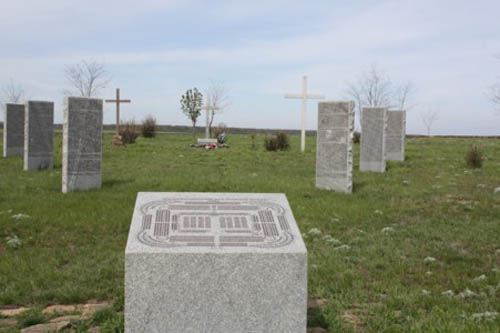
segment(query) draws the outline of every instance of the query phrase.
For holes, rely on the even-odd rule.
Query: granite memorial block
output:
[[[84,190],[101,187],[102,134],[103,118],[103,100],[78,97],[69,97],[65,98],[63,116],[63,149],[62,153],[63,157],[62,172],[62,192],[65,193],[76,190]]]
[[[19,156],[23,156],[24,146],[24,128],[25,106],[22,104],[11,104],[7,103],[5,106],[5,113],[3,135],[3,157]]]
[[[385,139],[387,123],[387,108],[363,108],[361,118],[361,129],[362,129],[360,145],[360,171],[385,172],[386,168],[386,160]]]
[[[353,144],[354,118],[354,102],[319,102],[318,109],[317,155],[316,160],[316,187],[346,193],[352,193]]]
[[[53,167],[53,124],[54,103],[42,101],[28,101],[25,106],[24,139],[24,170],[38,170]]]
[[[406,111],[400,110],[396,110],[392,111],[387,111],[387,121],[386,144],[386,160],[405,161],[405,152],[406,120]]]
[[[197,139],[197,145],[202,145],[217,144],[217,139],[207,138],[201,138]]]
[[[307,251],[287,200],[284,194],[206,193],[151,193],[143,192],[138,194],[125,252],[125,332],[306,332],[307,292]]]

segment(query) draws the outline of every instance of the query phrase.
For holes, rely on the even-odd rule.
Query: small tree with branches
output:
[[[27,95],[23,86],[14,82],[15,81],[11,79],[1,87],[0,100],[2,104],[2,109],[6,103],[18,104],[22,103],[27,99]]]
[[[180,100],[182,112],[191,120],[192,124],[192,128],[193,140],[195,139],[195,129],[197,120],[201,113],[201,109],[203,100],[203,96],[201,92],[196,88],[188,89],[185,94],[181,96],[181,100]]]
[[[66,65],[64,72],[67,81],[72,87],[72,89],[64,90],[64,94],[68,96],[72,95],[77,96],[88,97],[88,98],[97,96],[101,90],[105,88],[109,83],[111,79],[105,68],[104,64],[96,61],[90,61],[82,60],[81,62],[70,65]]]
[[[420,115],[423,123],[426,128],[427,132],[427,136],[430,136],[432,126],[438,118],[438,114],[440,110],[429,107],[426,112],[422,112]]]
[[[352,83],[348,83],[348,88],[347,92],[348,96],[356,101],[357,109],[361,119],[361,111],[363,107],[379,107],[396,108],[400,110],[407,110],[410,108],[409,101],[414,93],[415,88],[412,82],[408,81],[401,85],[394,85],[388,76],[379,69],[376,64],[372,64],[369,70],[362,73],[356,82]]]
[[[227,88],[223,82],[213,81],[215,80],[210,80],[209,88],[205,92],[206,98],[206,102],[207,106],[214,108],[208,111],[209,113],[209,131],[211,137],[212,135],[212,126],[214,119],[215,115],[222,112],[230,106],[230,102]]]
[[[500,112],[500,75],[498,78],[498,82],[495,83],[491,88],[491,100],[494,104],[498,111]],[[500,54],[499,54],[495,56],[499,61],[500,59]]]

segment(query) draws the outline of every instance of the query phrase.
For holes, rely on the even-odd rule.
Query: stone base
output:
[[[31,170],[52,169],[53,167],[53,157],[51,156],[49,157],[32,157],[24,158],[24,171]]]
[[[217,139],[205,138],[203,139],[198,139],[197,141],[198,145],[205,145],[212,144],[216,144],[218,143]]]
[[[337,178],[329,177],[316,177],[316,188],[330,190],[337,192],[351,194],[352,192],[352,181],[348,180],[346,176]]]
[[[24,147],[5,147],[3,153],[3,157],[8,157],[19,156],[23,156],[24,152]]]
[[[67,183],[63,182],[62,187],[62,192],[67,193],[72,191],[87,190],[95,188],[101,188],[102,184],[101,174],[83,175],[79,174],[79,175],[68,176],[69,179]]]
[[[127,254],[125,269],[125,332],[291,332],[304,333],[306,329],[307,289],[307,254],[250,254],[234,253],[230,255],[198,253],[170,254]]]
[[[362,171],[377,172],[382,173],[386,171],[386,165],[385,161],[383,162],[366,162],[360,161],[360,171]]]
[[[386,152],[386,160],[391,161],[403,161],[405,160],[404,153],[392,153]]]

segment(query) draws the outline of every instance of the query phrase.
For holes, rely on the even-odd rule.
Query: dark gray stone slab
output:
[[[36,101],[28,101],[25,106],[24,155],[24,170],[37,170],[49,168],[53,168],[53,123],[54,102]]]
[[[22,104],[8,104],[5,105],[5,112],[3,136],[3,157],[19,156],[23,156],[24,148],[24,132],[25,110],[25,106]]]
[[[394,110],[392,111],[388,111],[387,115],[388,121],[386,135],[386,160],[405,161],[405,146],[406,124],[406,111],[400,110]]]
[[[102,183],[101,167],[102,153],[102,134],[103,112],[103,104],[102,100],[77,97],[70,97],[65,98],[63,115],[64,120],[63,127],[63,155],[62,178],[62,192],[65,193],[76,190],[85,190],[93,188],[100,188]]]
[[[354,118],[354,102],[319,102],[318,107],[317,157],[316,162],[316,187],[346,193],[352,193],[353,140]]]
[[[385,139],[387,123],[387,108],[362,108],[361,125],[362,131],[361,135],[360,148],[360,171],[385,172],[386,168],[386,160]]]
[[[279,194],[236,193],[139,193],[137,199],[125,252],[125,332],[305,332],[307,319],[307,251],[285,195]]]

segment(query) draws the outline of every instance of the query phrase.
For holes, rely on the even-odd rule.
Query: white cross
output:
[[[307,99],[325,99],[324,95],[308,94],[307,91],[307,76],[303,76],[302,81],[302,94],[285,94],[285,98],[302,99],[302,116],[301,139],[301,151],[304,152],[305,150],[305,135],[306,117],[307,103]]]
[[[202,110],[206,110],[206,123],[205,134],[205,138],[209,138],[210,135],[209,130],[209,115],[210,111],[220,110],[219,109],[217,106],[207,105],[200,108]]]

